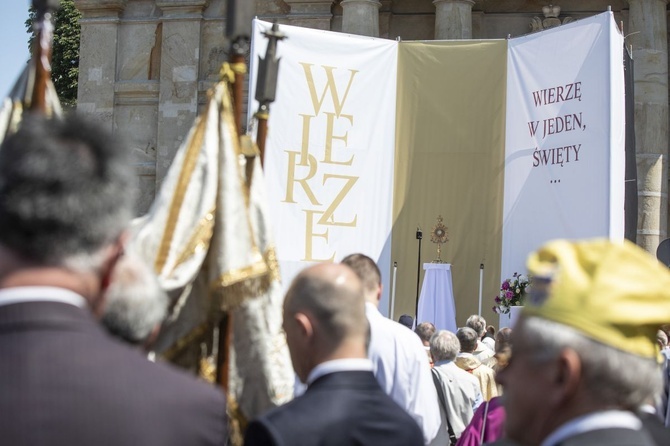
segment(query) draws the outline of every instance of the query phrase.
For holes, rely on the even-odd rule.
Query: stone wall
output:
[[[134,149],[141,191],[138,214],[148,209],[177,149],[191,126],[210,86],[216,81],[221,63],[227,59],[227,46],[224,40],[225,0],[74,0],[82,15],[82,31],[78,107],[125,137]],[[545,1],[525,0],[256,0],[258,17],[285,24],[404,40],[428,40],[436,38],[496,39],[531,33],[531,22],[542,23]],[[635,63],[636,134],[638,150],[639,206],[638,244],[652,252],[667,235],[668,206],[667,183],[668,127],[667,0],[562,0],[559,20],[577,19],[605,11],[609,5],[630,36],[626,43],[633,44]]]

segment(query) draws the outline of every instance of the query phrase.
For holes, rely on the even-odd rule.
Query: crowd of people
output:
[[[670,319],[670,271],[648,254],[629,242],[559,240],[548,243],[530,256],[527,267],[534,279],[524,312],[514,327],[496,330],[479,315],[471,315],[455,333],[403,314],[399,324],[383,316],[378,308],[382,293],[382,274],[372,258],[354,253],[338,263],[322,263],[306,268],[292,281],[283,302],[283,325],[295,374],[307,388],[290,402],[249,420],[244,439],[245,445],[453,445],[508,444],[554,446],[611,444],[630,445],[670,445],[668,390],[670,355],[666,324]],[[97,126],[74,115],[57,121],[28,115],[18,130],[0,145],[0,352],[0,429],[4,443],[15,445],[225,445],[228,441],[226,399],[223,391],[165,363],[148,361],[145,355],[166,314],[168,302],[148,267],[124,249],[133,206],[133,176],[128,148]]]

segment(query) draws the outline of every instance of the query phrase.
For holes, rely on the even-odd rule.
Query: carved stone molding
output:
[[[209,0],[160,0],[156,2],[156,6],[162,10],[164,15],[170,15],[201,14],[204,9],[208,4]]]
[[[75,7],[81,12],[83,18],[106,17],[114,17],[118,18],[119,14],[125,9],[128,0],[74,0]]]
[[[326,13],[330,14],[332,6],[334,2],[333,0],[283,0],[290,8],[290,13],[295,14],[305,13],[310,14],[321,14]]]
[[[560,6],[552,4],[542,7],[544,19],[536,16],[531,20],[530,27],[533,33],[539,31],[556,27],[574,21],[573,17],[566,17],[562,19],[559,18],[561,10]]]

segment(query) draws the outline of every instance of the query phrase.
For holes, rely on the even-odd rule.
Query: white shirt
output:
[[[631,413],[626,411],[610,410],[589,414],[573,419],[562,425],[548,436],[541,444],[541,446],[552,446],[561,442],[566,439],[586,432],[603,429],[612,428],[625,428],[635,430],[640,430],[643,426],[641,420]]]
[[[369,359],[361,358],[346,358],[344,359],[340,359],[323,362],[315,367],[309,374],[306,381],[307,386],[311,385],[314,381],[323,376],[328,374],[345,371],[372,371],[373,367],[371,362]]]
[[[368,355],[373,365],[373,371],[380,385],[389,396],[412,416],[422,429],[425,444],[429,444],[437,435],[441,423],[439,405],[430,370],[430,366],[422,343],[417,335],[405,326],[384,317],[372,303],[366,303],[366,315],[370,324],[371,336]]]
[[[73,305],[82,308],[87,308],[87,301],[80,295],[70,290],[58,287],[40,286],[26,286],[24,287],[13,287],[0,289],[0,306],[11,305],[11,304],[31,302],[58,302]]]
[[[476,348],[473,355],[482,362],[494,356],[495,352],[484,343],[478,339]]]
[[[484,337],[481,341],[481,343],[488,347],[491,351],[495,352],[495,341],[493,338],[486,336],[488,337]]]

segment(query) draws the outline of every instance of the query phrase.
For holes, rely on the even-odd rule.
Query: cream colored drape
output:
[[[394,221],[392,237],[392,260],[398,262],[394,319],[403,313],[414,314],[416,292],[417,250],[416,229],[419,224],[423,230],[421,264],[435,260],[437,245],[430,242],[430,232],[440,214],[449,230],[449,241],[442,249],[442,259],[451,264],[458,326],[463,326],[468,315],[477,313],[480,263],[485,263],[482,315],[496,326],[499,318],[491,310],[499,285],[500,271],[505,125],[506,59],[507,41],[455,41],[401,42],[399,46],[396,136]]]

